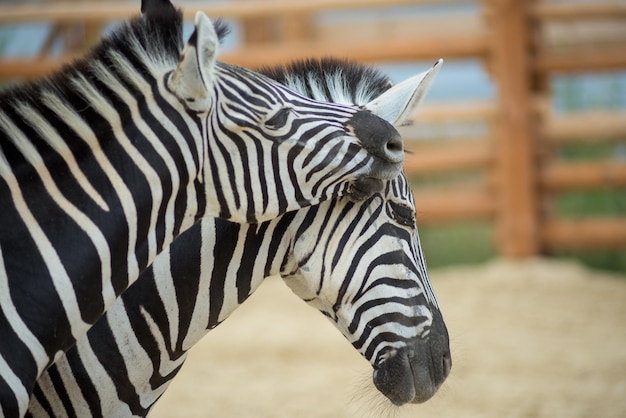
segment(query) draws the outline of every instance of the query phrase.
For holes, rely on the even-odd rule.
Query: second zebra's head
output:
[[[419,239],[415,216],[416,210],[410,186],[403,173],[394,179],[384,182],[383,190],[360,202],[337,198],[297,214],[304,218],[293,240],[293,258],[285,260],[282,272],[284,280],[297,295],[327,316],[352,344],[372,364],[374,385],[395,405],[424,402],[433,396],[449,374],[451,365],[448,333],[436,298],[430,283]],[[332,60],[301,62],[286,68],[266,70],[271,77],[299,91],[307,92],[317,99],[342,103],[380,103],[378,113],[387,117],[398,112],[387,98],[402,90],[402,83],[390,89],[388,79],[369,67]]]
[[[315,204],[333,197],[347,195],[356,200],[366,198],[382,188],[382,181],[394,178],[401,172],[404,156],[401,137],[388,118],[376,116],[380,103],[364,103],[360,106],[319,101],[299,94],[254,71],[216,61],[221,35],[225,33],[221,25],[214,25],[204,13],[198,12],[195,18],[195,29],[182,51],[175,68],[166,73],[163,82],[166,90],[176,98],[179,107],[197,123],[190,129],[202,138],[202,143],[197,143],[201,178],[207,188],[217,193],[217,199],[207,199],[206,215],[239,222],[258,222],[274,218],[282,213]],[[419,81],[396,105],[408,109],[414,108],[437,70],[437,65]],[[144,18],[163,18],[164,8],[174,9],[166,0],[144,1]]]

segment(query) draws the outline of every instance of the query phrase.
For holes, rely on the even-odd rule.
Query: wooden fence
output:
[[[421,223],[482,219],[494,222],[497,247],[502,255],[517,258],[565,248],[626,250],[626,216],[561,219],[550,210],[550,202],[557,193],[573,190],[604,189],[614,190],[626,188],[626,161],[616,159],[588,162],[567,162],[556,158],[559,147],[572,143],[625,141],[626,137],[626,113],[622,111],[598,111],[569,115],[556,114],[552,105],[550,78],[552,74],[588,72],[626,69],[626,4],[622,1],[601,1],[573,2],[529,0],[485,0],[477,2],[479,13],[447,12],[420,18],[402,16],[395,20],[384,19],[374,24],[353,19],[336,22],[316,18],[322,12],[377,10],[383,13],[387,8],[436,3],[466,3],[458,0],[309,0],[304,1],[236,0],[219,2],[181,3],[187,19],[200,8],[208,14],[238,20],[244,29],[240,47],[221,54],[221,60],[251,67],[276,64],[304,57],[340,56],[364,62],[372,62],[475,58],[482,61],[496,87],[496,97],[488,102],[450,103],[425,107],[418,116],[418,123],[478,121],[486,126],[485,133],[478,138],[462,134],[444,141],[411,141],[412,129],[402,131],[413,154],[407,155],[406,172],[419,177],[457,171],[481,173],[472,185],[419,188],[415,192]],[[53,22],[51,33],[35,60],[17,58],[0,60],[0,80],[38,77],[55,69],[93,42],[107,23],[137,14],[138,2],[94,2],[84,1],[0,6],[0,25],[34,21]],[[61,38],[65,47],[63,54],[54,57],[49,53]]]

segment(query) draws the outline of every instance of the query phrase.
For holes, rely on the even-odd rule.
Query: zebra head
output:
[[[314,204],[332,197],[347,195],[356,200],[365,198],[382,188],[382,182],[396,177],[401,171],[403,160],[403,146],[399,133],[386,119],[375,115],[380,109],[387,108],[388,101],[355,104],[322,102],[299,94],[255,72],[216,60],[220,38],[225,32],[222,24],[214,25],[204,13],[198,12],[195,18],[195,30],[181,52],[174,69],[165,73],[164,84],[166,89],[196,122],[198,135],[203,139],[198,146],[204,164],[201,168],[205,185],[216,185],[217,199],[207,199],[206,215],[236,221],[258,222],[274,218],[280,214]],[[145,18],[162,18],[166,13],[177,14],[168,0],[143,1],[142,9]],[[436,71],[432,70],[420,85],[426,86]],[[412,95],[402,98],[399,105],[411,103]]]
[[[282,276],[296,294],[327,316],[352,344],[372,364],[374,385],[396,405],[424,402],[434,395],[450,372],[451,360],[448,335],[436,297],[430,284],[420,244],[415,216],[416,210],[410,185],[403,173],[392,180],[384,182],[383,190],[360,202],[342,199],[325,202],[323,211],[311,208],[293,240],[293,259],[285,263]],[[367,101],[377,104],[377,112],[393,122],[406,121],[408,117],[404,106],[397,106],[392,96],[416,82],[412,79],[388,90],[388,80],[370,68],[330,61],[317,62],[312,61],[284,69],[274,70],[270,76],[301,91],[307,91],[318,99],[340,102],[352,101],[357,104]]]

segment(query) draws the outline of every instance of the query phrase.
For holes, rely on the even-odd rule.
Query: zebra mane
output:
[[[289,64],[272,67],[263,67],[257,71],[280,83],[286,85],[297,86],[296,90],[302,92],[307,96],[322,100],[349,105],[355,104],[363,106],[393,86],[388,77],[373,67],[342,59],[331,58],[301,60]]]
[[[36,101],[41,91],[54,90],[61,92],[67,91],[70,80],[82,75],[88,78],[93,74],[92,62],[102,62],[109,65],[114,54],[126,57],[143,73],[147,75],[155,68],[164,66],[173,69],[179,60],[183,45],[183,18],[181,10],[174,8],[170,3],[151,10],[124,23],[112,33],[103,39],[89,52],[85,55],[64,66],[54,73],[41,79],[12,85],[0,92],[0,101],[5,102],[31,99]],[[230,29],[223,21],[218,19],[213,23],[220,42],[229,33]]]

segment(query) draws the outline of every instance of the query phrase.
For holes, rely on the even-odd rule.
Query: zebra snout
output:
[[[404,151],[402,139],[399,133],[390,123],[368,111],[362,110],[353,115],[349,123],[353,131],[363,146],[370,154],[378,159],[389,167],[395,168],[403,163],[404,157]]]
[[[390,352],[375,368],[373,378],[376,388],[394,404],[398,406],[408,403],[423,403],[430,399],[439,389],[450,373],[452,365],[448,339],[447,333],[430,335],[427,339],[415,341],[410,345]]]

